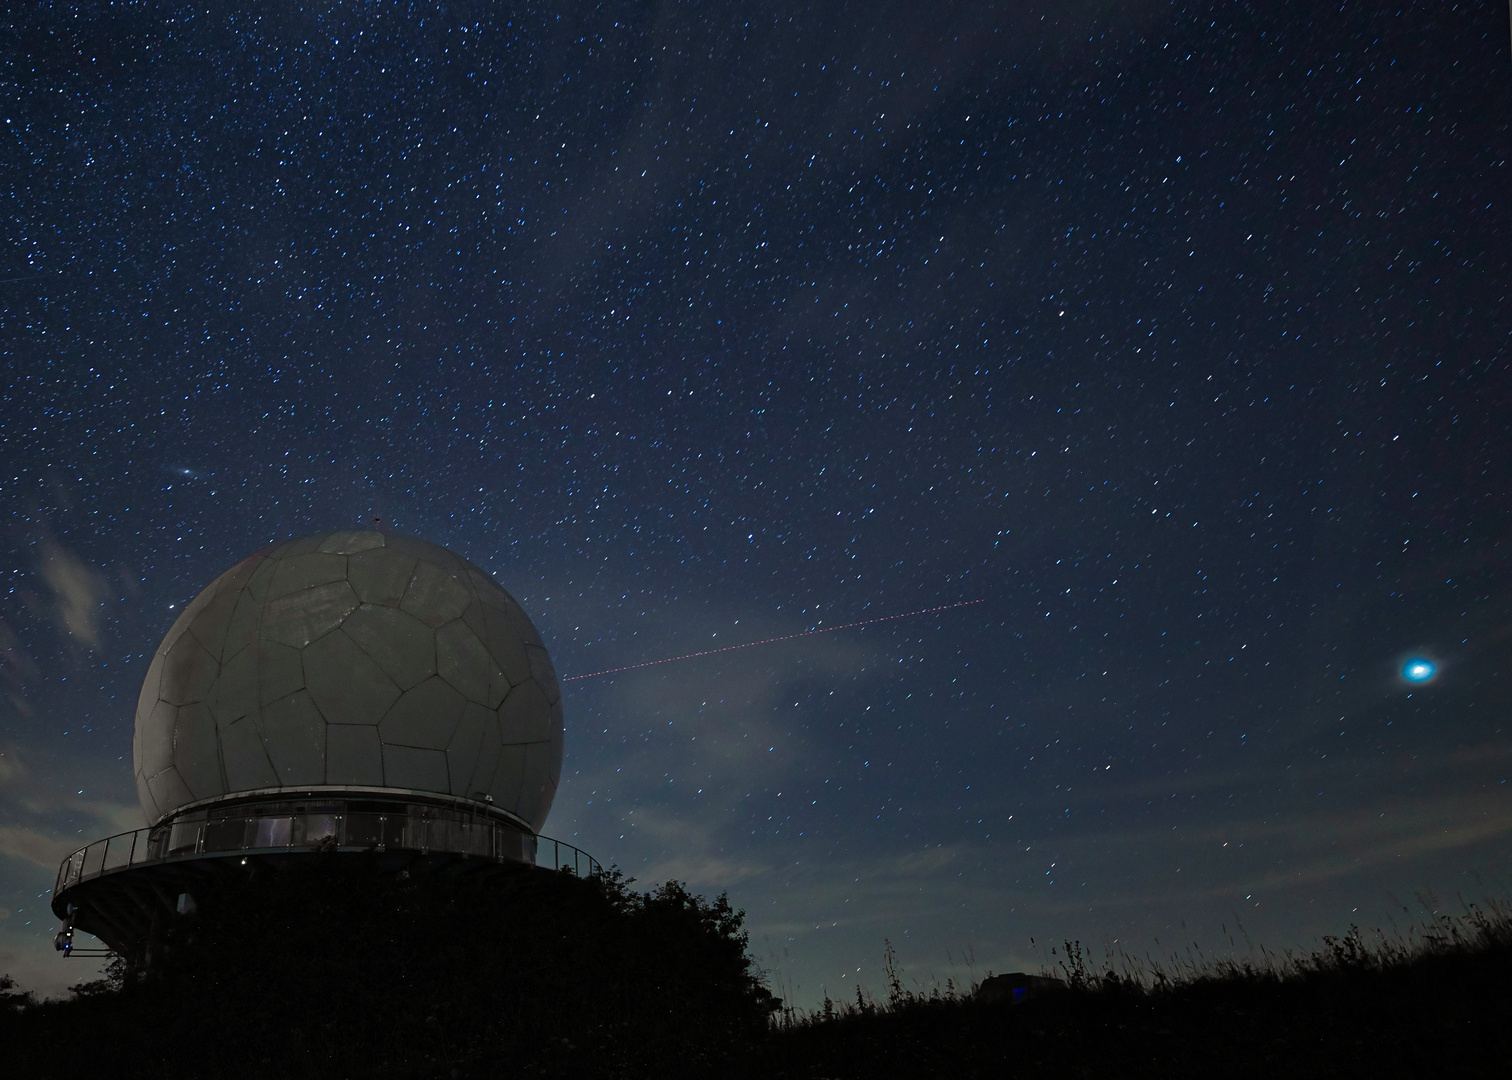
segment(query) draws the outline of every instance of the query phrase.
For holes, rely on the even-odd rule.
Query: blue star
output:
[[[1436,665],[1427,659],[1421,658],[1412,658],[1405,663],[1402,669],[1402,676],[1410,682],[1422,683],[1431,679],[1436,674]]]

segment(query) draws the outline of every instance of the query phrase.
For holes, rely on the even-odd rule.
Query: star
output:
[[[1414,657],[1406,662],[1402,669],[1402,676],[1411,683],[1424,683],[1432,679],[1437,669],[1434,663],[1424,658]]]

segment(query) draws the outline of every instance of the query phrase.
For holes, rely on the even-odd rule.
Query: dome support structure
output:
[[[284,862],[332,854],[377,856],[382,867],[397,873],[481,876],[544,870],[563,871],[586,877],[603,871],[597,860],[571,844],[527,832],[483,803],[462,808],[454,801],[362,792],[334,799],[332,793],[299,792],[190,809],[165,823],[99,840],[67,856],[58,870],[51,906],[62,922],[54,946],[66,956],[119,955],[133,968],[149,967],[153,943],[168,924],[193,913],[195,893],[226,878],[246,878]],[[89,933],[105,944],[105,950],[75,948],[74,931]]]

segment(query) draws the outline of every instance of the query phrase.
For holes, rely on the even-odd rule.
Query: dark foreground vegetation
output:
[[[119,1077],[185,1080],[211,1078],[578,1076],[581,1063],[603,1063],[600,1076],[651,1076],[666,1059],[684,1063],[681,1075],[704,1075],[730,1046],[751,1045],[767,1028],[776,1005],[747,956],[741,916],[723,898],[710,902],[671,883],[647,894],[631,890],[618,874],[582,880],[565,873],[525,871],[481,880],[433,875],[399,876],[361,857],[314,855],[294,865],[196,894],[198,913],[178,919],[145,978],[136,979],[119,970],[103,984],[77,988],[72,1000],[12,1008],[0,1020],[0,1077]]]
[[[741,913],[670,884],[643,895],[616,875],[584,881],[565,875],[523,874],[476,882],[396,877],[372,864],[313,860],[301,867],[200,898],[199,914],[180,920],[150,975],[79,986],[70,1000],[36,1003],[0,982],[0,1074],[5,1077],[340,1078],[647,1077],[818,1078],[1021,1077],[1285,1077],[1506,1076],[1512,1069],[1512,917],[1472,907],[1401,937],[1346,935],[1308,957],[1261,955],[1255,963],[1200,962],[1172,972],[1123,962],[1090,967],[1074,944],[1059,962],[1066,989],[1016,1003],[983,1001],[955,991],[911,993],[894,977],[881,1000],[866,997],[803,1014],[779,1007],[748,957]]]
[[[1067,989],[1014,1004],[909,993],[894,979],[886,1003],[861,1002],[790,1020],[768,1043],[765,1075],[810,1078],[1019,1077],[1170,1078],[1506,1077],[1512,1074],[1512,917],[1472,907],[1460,918],[1439,919],[1404,937],[1377,935],[1368,943],[1356,929],[1306,957],[1261,954],[1256,962],[1196,961],[1173,971],[1112,961],[1097,970],[1088,966],[1077,943],[1068,943],[1057,972]]]

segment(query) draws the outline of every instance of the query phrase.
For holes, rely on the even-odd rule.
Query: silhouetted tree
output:
[[[317,854],[196,891],[196,915],[182,917],[155,943],[153,964],[141,979],[78,986],[73,1015],[97,1027],[89,1041],[123,1048],[108,1065],[118,1074],[154,1077],[304,1075],[495,1076],[502,1064],[539,1075],[700,1075],[763,1032],[775,1004],[747,953],[743,917],[722,895],[711,902],[673,881],[642,894],[617,872],[582,880],[563,873],[523,872],[476,879],[425,873],[397,874],[375,858]]]
[[[34,1003],[33,995],[29,992],[18,990],[15,982],[10,975],[0,975],[0,1014],[11,1014],[18,1013]]]

